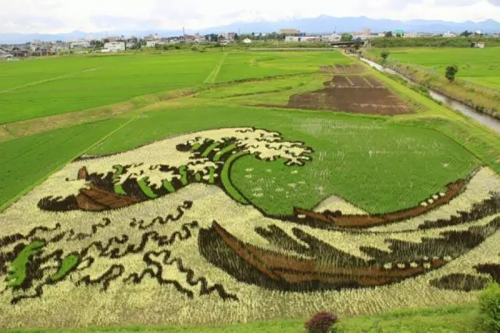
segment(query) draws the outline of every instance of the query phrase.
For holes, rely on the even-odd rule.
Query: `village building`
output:
[[[0,49],[0,59],[8,59],[13,57],[13,55],[7,52],[2,49]]]
[[[444,33],[442,37],[447,38],[453,38],[458,36],[456,34],[449,31],[445,32],[447,33]]]
[[[77,49],[86,48],[90,48],[91,46],[90,42],[86,40],[79,40],[77,41],[72,42],[68,45],[70,45],[70,49]]]
[[[24,46],[14,46],[8,50],[6,51],[15,57],[27,57],[29,54],[29,49]]]
[[[105,43],[104,48],[100,51],[103,53],[111,53],[122,52],[126,50],[126,47],[125,42],[108,42],[110,43]]]

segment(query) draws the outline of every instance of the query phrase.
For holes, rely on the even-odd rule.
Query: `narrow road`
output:
[[[225,62],[228,55],[228,52],[224,52],[221,58],[221,59],[214,69],[208,76],[204,81],[204,83],[215,83],[218,75],[221,69]]]

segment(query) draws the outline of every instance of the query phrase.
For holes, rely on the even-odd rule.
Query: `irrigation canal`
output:
[[[442,103],[451,109],[459,112],[490,128],[499,133],[500,133],[500,120],[497,119],[489,115],[478,112],[472,108],[466,105],[448,97],[434,90],[429,89],[429,94],[434,100]],[[375,62],[365,58],[360,58],[360,60],[368,64],[372,67],[378,70],[392,75],[396,75],[400,77],[413,84],[418,84],[410,80],[404,76],[393,70],[389,68],[383,66]]]

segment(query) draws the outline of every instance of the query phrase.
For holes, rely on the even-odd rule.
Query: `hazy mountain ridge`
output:
[[[373,19],[366,17],[349,17],[339,18],[327,16],[320,16],[315,18],[269,22],[246,22],[234,23],[229,25],[209,28],[196,31],[187,29],[188,33],[200,32],[204,34],[234,31],[244,33],[263,33],[275,31],[284,28],[300,29],[302,32],[315,33],[350,32],[357,31],[368,28],[375,32],[402,29],[407,32],[442,33],[447,31],[460,32],[467,30],[480,30],[487,33],[500,32],[500,22],[489,20],[478,22],[467,21],[459,23],[455,22],[428,20],[418,20],[404,21],[385,19]],[[183,34],[181,30],[159,30],[149,29],[147,30],[127,30],[90,33],[79,31],[60,34],[26,34],[14,33],[0,34],[0,43],[23,43],[38,39],[44,41],[64,40],[84,38],[91,35],[95,38],[101,38],[106,36],[119,35],[142,37],[151,33],[158,33],[165,37]]]

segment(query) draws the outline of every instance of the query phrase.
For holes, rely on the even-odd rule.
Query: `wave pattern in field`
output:
[[[488,168],[478,170],[446,201],[422,211],[418,215],[384,224],[359,228],[337,226],[326,228],[308,222],[308,216],[272,217],[237,199],[237,194],[231,193],[230,158],[243,153],[264,160],[281,159],[284,164],[304,164],[314,158],[314,152],[303,143],[284,141],[279,134],[250,128],[233,128],[189,134],[150,144],[132,151],[100,158],[84,157],[66,167],[0,215],[0,295],[2,326],[51,326],[88,325],[97,322],[104,324],[145,323],[199,324],[231,322],[300,315],[311,312],[323,304],[334,306],[343,314],[368,313],[403,307],[470,302],[474,296],[466,292],[483,287],[487,279],[498,279],[500,244],[500,178]],[[92,187],[123,198],[136,198],[131,204],[103,209],[82,209],[78,201],[68,204],[68,198],[75,198]],[[347,214],[369,215],[343,201]],[[327,209],[317,213],[342,217],[342,211],[331,212]],[[170,311],[158,309],[157,304],[169,304]],[[208,316],[198,316],[208,307],[213,310]],[[437,200],[447,196],[435,194],[428,200]],[[44,316],[28,316],[42,310]]]

